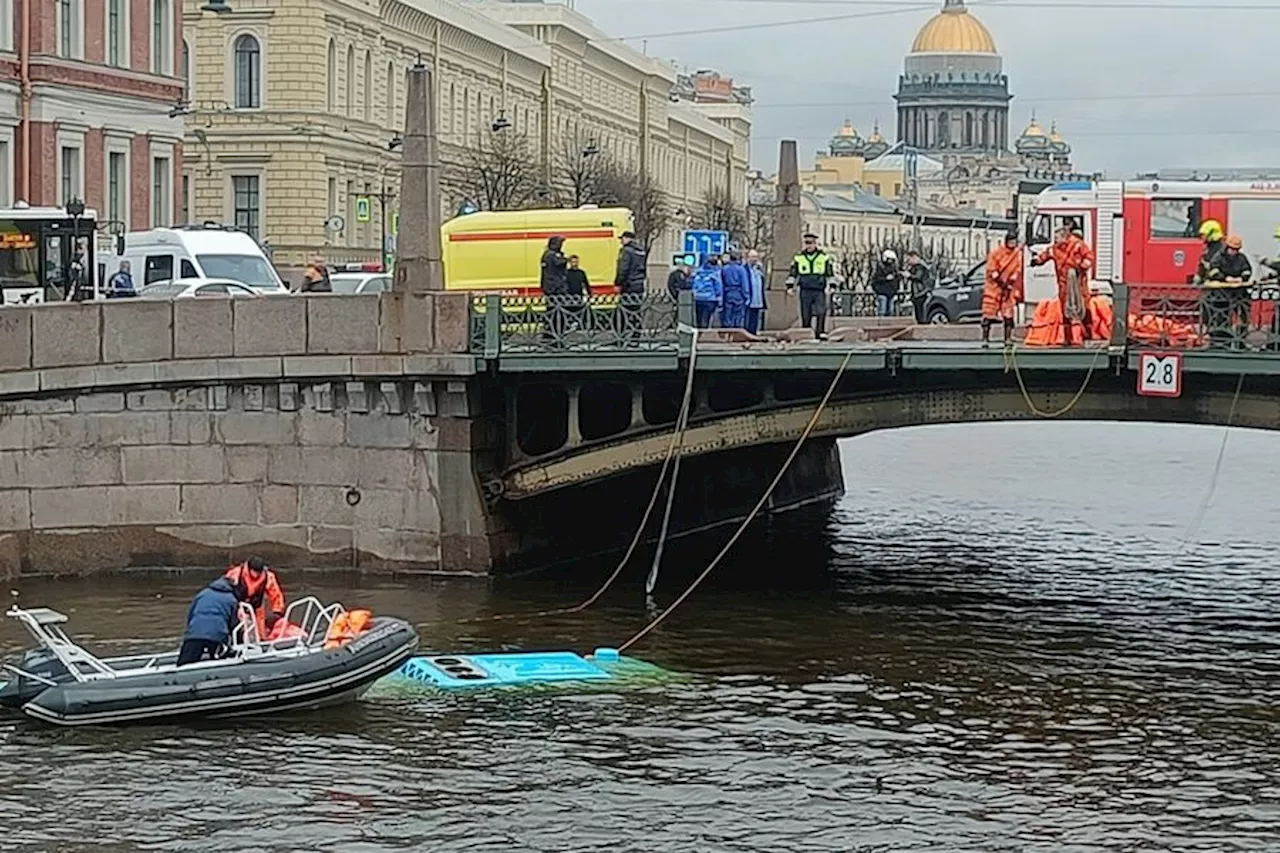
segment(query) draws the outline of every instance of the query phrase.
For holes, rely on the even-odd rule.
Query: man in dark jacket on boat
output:
[[[189,610],[186,629],[176,665],[181,666],[199,661],[205,658],[216,659],[227,642],[238,620],[238,608],[243,596],[243,586],[231,583],[224,577],[219,577],[195,595]]]

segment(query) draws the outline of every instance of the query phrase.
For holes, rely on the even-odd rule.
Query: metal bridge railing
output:
[[[1247,352],[1280,352],[1280,284],[1273,282],[1207,287],[1134,285],[1129,288],[1127,343],[1133,346]]]
[[[475,297],[470,307],[470,352],[488,357],[504,352],[539,353],[575,353],[599,351],[674,351],[678,349],[677,321],[680,316],[692,326],[692,304],[684,292],[679,303],[665,289],[642,294],[596,295],[587,298],[568,296],[504,296],[493,294]]]

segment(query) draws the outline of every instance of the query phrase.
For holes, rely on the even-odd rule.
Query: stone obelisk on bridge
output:
[[[801,192],[798,168],[796,140],[783,140],[780,145],[780,157],[776,203],[774,210],[774,232],[771,273],[768,286],[766,321],[767,329],[774,330],[789,328],[798,321],[798,300],[787,296],[785,290],[792,258],[801,248]]]

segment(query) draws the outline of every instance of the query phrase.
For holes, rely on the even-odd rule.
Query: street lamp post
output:
[[[81,271],[77,273],[75,263],[76,252],[79,244],[79,222],[85,211],[85,203],[77,198],[73,198],[66,203],[65,209],[72,220],[71,239],[63,270],[63,279],[67,286],[67,291],[64,295],[64,300],[68,299],[78,302],[83,301],[84,296],[79,279],[84,272],[82,263]]]

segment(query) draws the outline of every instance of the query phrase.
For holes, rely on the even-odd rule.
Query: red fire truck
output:
[[[1107,291],[1113,283],[1130,285],[1130,311],[1138,311],[1189,286],[1204,248],[1198,233],[1201,223],[1212,218],[1222,224],[1225,233],[1240,235],[1255,271],[1255,281],[1262,276],[1259,261],[1280,251],[1275,235],[1280,222],[1280,180],[1236,181],[1170,181],[1143,179],[1132,181],[1083,181],[1058,183],[1041,193],[1026,232],[1027,251],[1033,256],[1049,246],[1058,227],[1068,223],[1083,227],[1084,239],[1094,248],[1097,258],[1095,276],[1100,290]],[[1053,265],[1027,269],[1027,302],[1032,304],[1056,294]]]

